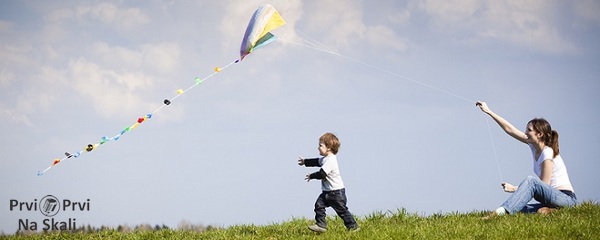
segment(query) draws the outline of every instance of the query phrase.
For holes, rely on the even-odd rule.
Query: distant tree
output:
[[[117,231],[127,233],[127,232],[131,232],[132,230],[132,228],[126,224],[124,225],[119,225],[117,229]]]
[[[183,230],[191,230],[191,228],[192,224],[187,220],[181,220],[178,225],[178,229]]]
[[[204,226],[200,224],[201,225],[195,225],[186,220],[181,220],[178,225],[178,229],[186,231],[190,231],[201,232],[206,230],[208,229]]]
[[[135,227],[135,231],[145,231],[152,230],[152,226],[151,225],[146,223],[147,224],[142,224]]]

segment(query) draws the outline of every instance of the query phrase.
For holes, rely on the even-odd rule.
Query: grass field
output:
[[[225,228],[211,228],[200,231],[170,229],[150,230],[137,230],[129,232],[122,232],[112,229],[107,229],[90,233],[39,233],[27,235],[20,235],[0,236],[0,239],[600,239],[600,205],[593,203],[585,203],[576,207],[563,209],[549,215],[531,214],[519,214],[499,217],[489,220],[480,219],[487,213],[481,212],[437,214],[428,217],[424,217],[401,210],[382,212],[377,212],[364,216],[358,216],[357,220],[361,228],[359,232],[347,232],[341,220],[337,217],[329,217],[329,225],[328,232],[321,234],[313,233],[306,227],[314,222],[310,219],[293,219],[285,222],[262,226],[250,225],[238,225]]]

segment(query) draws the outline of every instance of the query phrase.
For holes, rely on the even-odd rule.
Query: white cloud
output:
[[[2,119],[32,126],[36,123],[30,118],[40,112],[54,107],[68,94],[82,95],[84,101],[102,117],[113,118],[120,114],[150,110],[159,106],[161,100],[148,102],[146,97],[158,84],[166,82],[159,76],[174,72],[179,68],[181,51],[179,44],[170,42],[148,43],[127,47],[120,45],[111,46],[103,42],[89,44],[85,42],[81,45],[71,41],[73,34],[80,34],[77,20],[84,20],[94,24],[105,23],[116,29],[132,27],[149,22],[149,18],[140,10],[135,8],[123,8],[112,4],[103,3],[86,7],[66,7],[45,9],[44,24],[38,27],[39,32],[35,38],[29,37],[27,32],[15,27],[11,22],[0,21],[0,33],[6,33],[6,39],[0,39],[0,84],[5,100],[0,108]],[[181,116],[181,111],[174,113],[170,118]]]
[[[223,14],[221,15],[223,16],[219,25],[218,29],[223,36],[222,47],[229,49],[235,43],[241,42],[241,38],[242,38],[247,25],[248,21],[252,15],[253,11],[258,5],[253,3],[250,1],[228,1],[225,5]]]
[[[86,3],[80,3],[79,5],[75,5],[63,7],[48,7],[44,12],[43,38],[36,40],[47,44],[59,43],[65,44],[79,42],[85,42],[87,37],[96,32],[91,30],[90,26],[96,27],[108,24],[108,28],[120,31],[125,31],[137,28],[145,24],[149,23],[150,19],[140,8],[125,8],[109,3],[101,3],[94,5],[86,5]],[[82,32],[77,31],[82,27],[87,30]],[[65,46],[73,48],[74,46]],[[76,36],[71,34],[77,33]]]
[[[349,47],[358,42],[355,38],[364,39],[367,27],[363,22],[363,9],[358,2],[344,1],[337,1],[328,0],[324,1],[320,1],[315,5],[310,5],[311,9],[306,14],[302,20],[308,23],[309,30],[313,36],[324,36],[321,42],[330,47],[335,45],[337,49]]]
[[[176,43],[157,43],[153,44],[146,44],[141,46],[141,51],[143,55],[143,63],[149,67],[156,70],[160,73],[167,73],[171,72],[176,71],[179,65],[180,65],[179,61],[181,53],[180,46]]]
[[[419,8],[425,11],[429,15],[434,17],[434,22],[443,26],[450,25],[458,22],[462,22],[469,21],[482,4],[482,2],[478,0],[448,0],[444,1],[430,0],[426,0],[424,1],[417,1],[416,4]]]
[[[146,44],[139,46],[137,50],[123,47],[111,46],[104,42],[97,42],[93,44],[92,51],[93,56],[101,60],[103,65],[109,65],[112,67],[119,69],[138,70],[143,67],[148,72],[167,73],[176,71],[180,64],[181,48],[179,44],[167,42],[159,43]]]
[[[46,112],[50,109],[59,97],[66,81],[62,72],[47,66],[42,66],[37,69],[32,69],[32,72],[37,72],[30,75],[18,75],[12,72],[5,73],[13,80],[5,85],[3,89],[3,97],[7,97],[6,102],[0,105],[0,109],[5,116],[3,118],[18,124],[24,124],[28,126],[33,126],[35,125],[31,118]],[[18,76],[26,78],[23,79],[13,79]]]
[[[0,104],[0,109],[4,110],[0,113],[0,117],[8,120],[15,123],[20,124],[24,124],[27,126],[33,126],[33,125],[28,116],[20,112],[11,109],[5,106],[3,105],[5,104]]]
[[[391,29],[385,26],[381,25],[379,26],[368,27],[366,32],[365,37],[369,43],[375,46],[378,46],[382,48],[390,48],[396,51],[401,52],[407,50],[407,45],[404,39],[400,37]]]
[[[387,17],[390,22],[396,25],[402,25],[408,23],[411,17],[411,15],[410,11],[409,11],[405,9],[402,10],[394,11]]]
[[[141,111],[144,102],[141,96],[138,96],[134,91],[147,88],[152,84],[151,78],[140,73],[130,72],[125,72],[121,73],[110,69],[106,69],[101,66],[82,58],[79,59],[71,62],[69,66],[69,77],[73,83],[73,88],[78,94],[83,95],[92,100],[92,106],[97,110],[99,114],[105,117],[113,117],[123,113],[134,112]]]
[[[95,5],[89,6],[83,6],[77,7],[75,13],[78,18],[88,18],[98,20],[105,23],[110,24],[119,28],[127,29],[139,26],[144,24],[149,23],[150,19],[143,11],[138,8],[126,8],[124,9],[119,6],[109,3],[100,3]]]
[[[550,13],[558,7],[552,2],[536,0],[528,1],[489,1],[484,16],[485,20],[490,27],[482,32],[483,36],[501,39],[522,46],[535,50],[554,54],[573,53],[577,53],[577,48],[571,43],[562,37],[559,31],[553,23],[553,17]]]
[[[138,68],[141,66],[142,58],[142,54],[138,51],[133,50],[128,48],[116,46],[110,46],[104,42],[97,42],[92,45],[91,50],[93,55],[104,64],[113,64],[121,68]]]
[[[419,1],[415,4],[432,18],[432,23],[436,30],[447,33],[459,33],[465,36],[454,36],[468,42],[471,38],[492,38],[507,42],[536,51],[555,54],[572,54],[578,52],[578,48],[562,36],[560,31],[555,25],[554,12],[560,11],[559,6],[556,1],[532,0],[520,0],[500,1],[486,0],[482,1],[470,0],[430,1]]]
[[[72,19],[74,16],[74,12],[72,9],[68,8],[58,8],[60,9],[56,9],[48,10],[48,11],[44,18],[46,21],[46,23],[51,22],[49,23],[60,22],[66,20]]]
[[[31,46],[25,43],[8,43],[4,44],[0,43],[0,63],[2,63],[2,70],[10,67],[21,66],[29,64],[30,59],[26,56],[34,49]]]

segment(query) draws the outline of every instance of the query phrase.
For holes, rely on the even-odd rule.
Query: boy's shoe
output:
[[[322,233],[326,232],[327,230],[328,229],[319,226],[315,224],[315,225],[308,226],[309,229],[315,232]]]
[[[550,214],[558,209],[555,208],[545,207],[543,207],[539,209],[538,208],[537,213],[545,215]]]
[[[358,232],[360,229],[360,227],[356,226],[357,227],[348,228],[347,231],[350,232]]]

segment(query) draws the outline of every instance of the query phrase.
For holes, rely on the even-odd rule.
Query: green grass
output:
[[[312,224],[313,220],[302,218],[264,226],[248,225],[238,225],[225,228],[209,228],[203,231],[188,231],[172,229],[150,230],[138,230],[130,232],[121,232],[111,229],[90,233],[40,233],[28,235],[22,235],[0,236],[0,239],[600,239],[600,205],[592,203],[585,203],[576,207],[562,209],[549,215],[529,214],[519,214],[499,217],[489,220],[480,220],[487,213],[483,212],[436,214],[427,217],[423,217],[401,210],[382,212],[377,212],[364,216],[359,216],[357,220],[361,228],[359,232],[347,232],[340,218],[332,216],[328,218],[329,223],[328,232],[321,234],[314,233],[307,229],[308,225]]]

